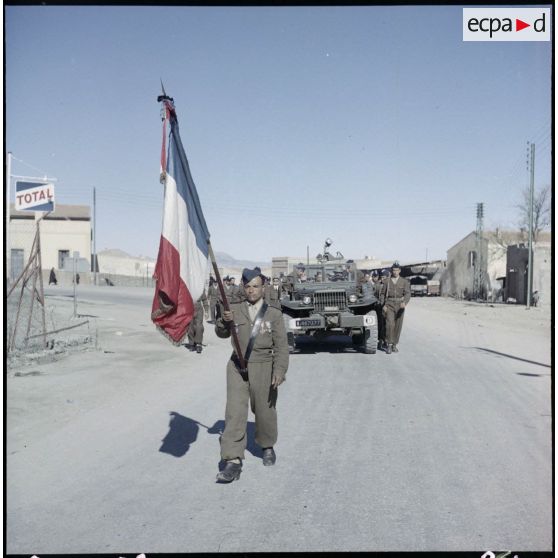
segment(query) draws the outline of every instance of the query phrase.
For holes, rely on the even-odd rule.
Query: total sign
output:
[[[550,34],[552,22],[550,8],[520,8],[511,7],[507,8],[463,8],[463,41],[550,41]]]
[[[47,212],[54,211],[54,185],[51,183],[28,182],[16,181],[15,204],[15,209],[21,211],[43,211]]]

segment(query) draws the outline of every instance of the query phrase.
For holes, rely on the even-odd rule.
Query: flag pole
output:
[[[166,128],[165,124],[168,118],[172,118],[176,119],[176,114],[173,103],[174,99],[166,94],[163,83],[161,78],[161,83],[162,95],[157,96],[157,101],[163,104],[162,116],[163,124],[163,141],[161,157],[161,182],[164,182],[166,171],[166,155],[165,150]],[[209,237],[208,239],[208,251],[218,285],[225,311],[230,311],[230,307],[218,268]],[[241,350],[239,341],[235,325],[234,318],[230,329],[233,341],[234,349],[237,355],[240,367],[242,372],[247,372],[247,367],[246,362]]]
[[[230,311],[230,307],[218,268],[210,240],[208,242],[208,250],[212,265],[223,303],[224,309],[226,311]],[[230,329],[233,340],[235,351],[237,355],[242,372],[247,370],[246,362],[243,355],[240,346],[234,320],[234,318]]]

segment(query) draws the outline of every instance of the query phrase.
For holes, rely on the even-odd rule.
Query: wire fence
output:
[[[8,370],[36,362],[46,362],[53,361],[72,352],[96,348],[98,344],[97,325],[95,320],[74,315],[73,300],[68,297],[62,301],[58,300],[53,305],[46,301],[44,307],[41,303],[39,294],[26,287],[15,289],[7,299],[6,310],[7,325],[6,336]]]
[[[66,354],[71,351],[90,348],[97,345],[96,325],[87,319],[81,319],[76,314],[72,297],[60,296],[50,304],[44,294],[44,288],[49,272],[41,270],[40,248],[36,239],[31,245],[21,249],[24,255],[27,251],[27,260],[18,257],[18,266],[12,266],[5,304],[6,318],[5,343],[7,350],[7,361],[8,369],[14,368],[39,360],[54,360],[61,354]]]

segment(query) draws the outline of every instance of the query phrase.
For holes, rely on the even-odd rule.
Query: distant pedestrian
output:
[[[532,305],[535,307],[537,307],[539,300],[539,295],[538,291],[534,291],[532,297]]]
[[[56,285],[57,285],[57,280],[54,267],[52,268],[51,268],[49,276],[49,285],[53,284]]]
[[[76,284],[79,284],[80,280],[80,276],[79,273],[76,273]]]

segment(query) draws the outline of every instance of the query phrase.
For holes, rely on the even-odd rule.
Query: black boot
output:
[[[263,449],[263,454],[262,459],[264,467],[265,466],[271,466],[275,464],[276,460],[276,455],[272,446],[271,448],[267,448]]]
[[[238,463],[231,461],[227,461],[225,466],[223,470],[218,473],[216,477],[217,482],[222,483],[229,483],[235,480],[239,479],[242,468],[242,462]]]
[[[391,354],[392,352],[392,346],[391,344],[387,344],[386,347],[386,351],[385,349],[386,354]]]

